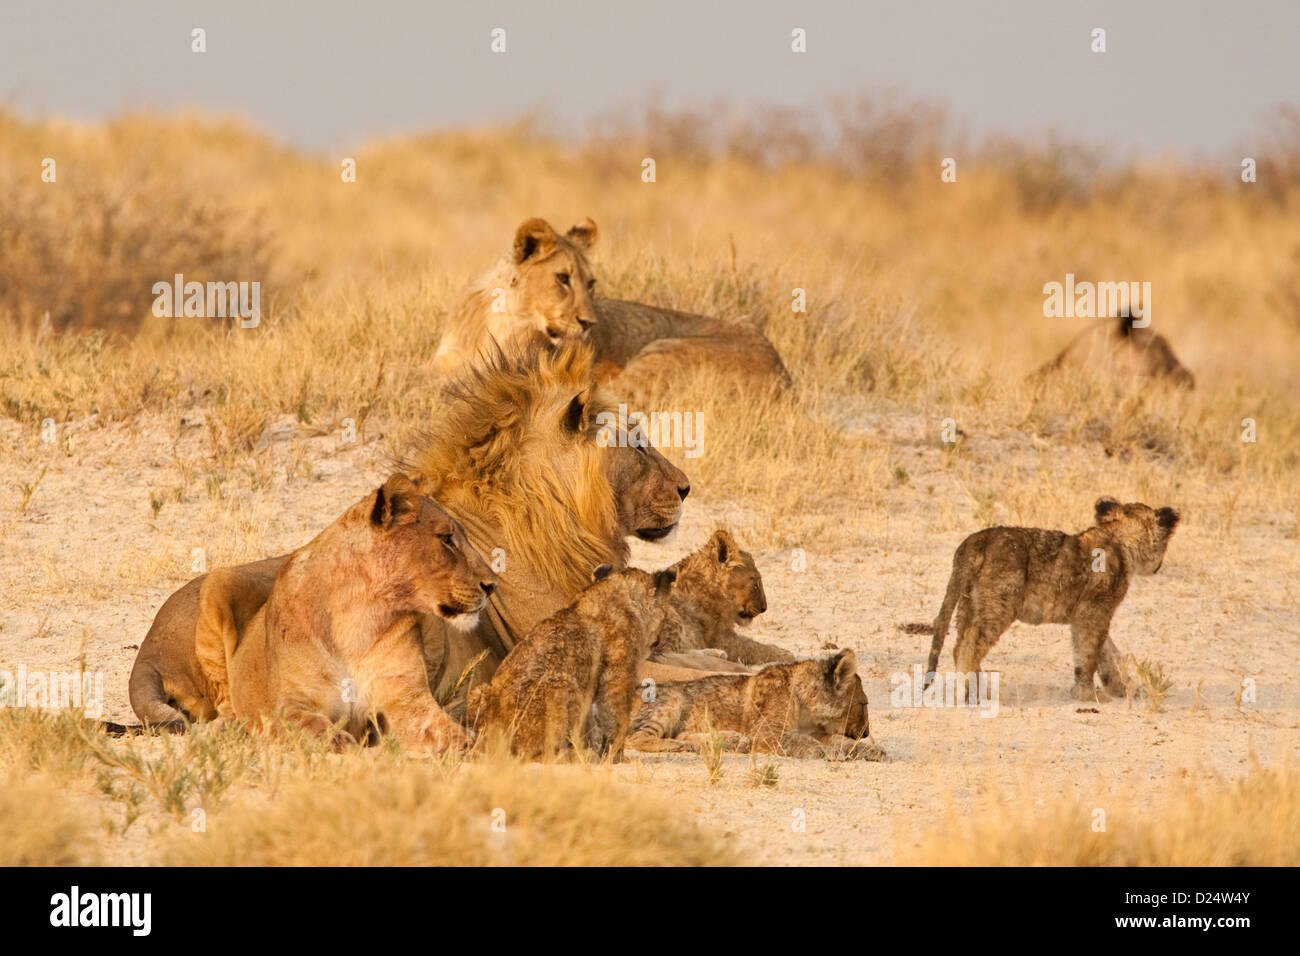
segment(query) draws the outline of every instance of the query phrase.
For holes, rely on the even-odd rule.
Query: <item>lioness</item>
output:
[[[794,661],[794,655],[782,648],[752,640],[737,633],[736,626],[745,626],[768,609],[761,577],[751,555],[739,548],[731,534],[724,529],[717,529],[704,546],[672,566],[677,578],[672,594],[672,609],[652,659],[672,662],[678,658],[666,657],[681,652],[715,649],[724,653],[727,660],[746,665]]]
[[[1081,368],[1107,373],[1120,379],[1165,381],[1189,389],[1195,388],[1194,376],[1179,360],[1164,336],[1145,327],[1133,327],[1134,319],[1127,310],[1115,317],[1097,320],[1078,333],[1058,356],[1035,373],[1040,376],[1064,368]]]
[[[595,571],[592,584],[571,605],[533,627],[526,638],[510,652],[489,683],[471,689],[467,706],[468,721],[486,739],[495,733],[507,736],[515,753],[528,759],[548,759],[567,753],[578,740],[599,755],[621,760],[626,734],[637,691],[637,665],[646,658],[669,610],[668,598],[676,573],[669,569],[652,574],[632,567],[616,573],[606,564]]]
[[[868,703],[852,649],[844,649],[827,658],[766,665],[753,675],[713,675],[696,680],[659,684],[635,716],[626,746],[643,751],[695,751],[712,734],[720,734],[726,748],[742,752],[757,751],[800,757],[879,760],[885,753],[869,739]]]
[[[544,219],[530,218],[518,227],[509,253],[495,267],[472,284],[451,307],[434,365],[442,374],[454,374],[477,359],[494,341],[509,354],[539,343],[556,346],[569,340],[585,340],[594,348],[598,381],[611,382],[621,398],[637,394],[655,380],[680,377],[684,372],[705,372],[713,385],[721,379],[743,383],[747,387],[788,387],[790,378],[776,350],[767,338],[753,326],[622,300],[596,298],[596,279],[586,256],[598,233],[590,217],[561,236]]]
[[[417,489],[408,477],[395,474],[379,489],[351,507],[313,540],[287,557],[279,569],[266,602],[241,629],[230,614],[229,588],[240,589],[239,575],[218,570],[208,575],[201,586],[195,646],[217,688],[218,712],[270,726],[282,721],[319,734],[333,734],[336,742],[356,742],[376,731],[393,733],[406,747],[435,750],[466,746],[468,736],[436,703],[425,675],[423,654],[414,623],[420,613],[436,614],[461,629],[472,629],[495,586],[495,575],[472,549],[459,523]]]
[[[1119,697],[1126,693],[1118,653],[1109,638],[1109,623],[1127,591],[1133,574],[1153,575],[1161,568],[1168,542],[1179,522],[1179,512],[1169,507],[1154,509],[1142,503],[1123,504],[1105,496],[1095,503],[1096,526],[1076,534],[1032,528],[994,527],[970,535],[957,548],[945,597],[935,622],[925,684],[932,682],[954,607],[957,611],[958,639],[953,653],[957,672],[977,675],[983,658],[1013,622],[1071,624],[1074,665],[1074,698],[1095,700],[1094,675],[1099,670],[1104,690]],[[968,686],[972,700],[977,692],[973,681]]]
[[[435,614],[420,617],[430,681],[437,692],[457,682],[465,668],[488,650],[475,675],[484,680],[528,627],[569,603],[589,582],[592,571],[601,564],[626,565],[629,536],[658,541],[674,530],[690,487],[687,477],[652,447],[624,441],[601,443],[598,418],[612,400],[591,386],[591,351],[573,344],[559,349],[536,349],[510,359],[498,353],[446,387],[443,400],[408,468],[436,501],[461,522],[478,552],[505,560],[498,587],[472,634],[456,630]],[[200,575],[173,593],[161,607],[136,656],[129,683],[131,705],[141,720],[152,727],[181,730],[191,721],[216,717],[216,695],[195,650],[195,630],[199,592],[205,577]],[[239,585],[229,589],[229,612],[237,628],[245,627],[267,598],[283,555],[231,569]]]

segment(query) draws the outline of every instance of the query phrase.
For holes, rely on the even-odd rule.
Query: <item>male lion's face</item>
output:
[[[857,740],[869,736],[868,701],[860,678],[856,669],[856,657],[852,649],[844,649],[829,658],[807,662],[807,666],[816,670],[808,682],[801,681],[797,693],[819,731],[828,734],[840,734]]]
[[[534,218],[522,223],[516,233],[512,255],[514,266],[508,297],[508,307],[511,314],[528,318],[537,334],[553,345],[559,345],[569,340],[580,339],[597,320],[594,304],[595,278],[584,254],[596,238],[596,225],[589,218],[561,237],[545,220]]]
[[[1169,540],[1178,526],[1180,516],[1175,509],[1167,507],[1155,509],[1138,502],[1122,504],[1110,498],[1102,498],[1096,503],[1095,512],[1098,525],[1120,541],[1126,554],[1133,561],[1135,574],[1153,575],[1161,568]]]
[[[671,534],[681,517],[682,503],[691,489],[687,476],[650,445],[638,446],[627,441],[625,434],[617,444],[604,449],[609,463],[609,477],[614,494],[620,535],[625,537],[631,535],[647,541],[659,541]]]
[[[461,524],[427,496],[420,495],[409,478],[395,476],[376,492],[370,522],[379,539],[377,549],[384,572],[382,582],[392,588],[394,599],[414,611],[436,614],[462,630],[473,630],[489,596],[495,588],[496,576],[469,544]]]

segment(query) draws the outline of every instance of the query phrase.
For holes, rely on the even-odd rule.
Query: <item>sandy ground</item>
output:
[[[1159,576],[1136,581],[1111,631],[1122,650],[1163,662],[1175,682],[1172,695],[1158,714],[1139,702],[1112,701],[1083,705],[1071,699],[1068,634],[1065,628],[1014,626],[988,659],[1000,672],[1000,713],[891,706],[893,675],[923,664],[929,638],[900,632],[899,622],[932,620],[941,599],[953,549],[962,536],[934,518],[933,484],[943,491],[936,451],[917,440],[911,485],[899,491],[887,532],[865,527],[849,547],[806,549],[806,571],[795,572],[792,551],[753,549],[766,585],[770,611],[751,626],[750,636],[811,654],[838,645],[856,649],[870,701],[872,733],[889,754],[886,762],[841,764],[729,755],[722,778],[711,786],[698,756],[635,755],[612,773],[665,794],[708,827],[728,834],[753,862],[813,864],[905,863],[912,832],[977,794],[1031,784],[1041,794],[1141,789],[1152,782],[1210,771],[1236,776],[1256,754],[1266,761],[1296,755],[1300,715],[1295,533],[1263,519],[1255,526],[1238,518],[1229,541],[1213,542],[1210,522],[1181,531]],[[335,435],[308,436],[288,425],[256,456],[261,473],[230,476],[222,494],[210,498],[200,463],[206,447],[203,425],[143,418],[131,423],[67,425],[54,444],[42,442],[36,429],[0,420],[0,670],[68,670],[83,656],[87,670],[104,672],[103,718],[132,723],[126,683],[136,648],[163,599],[189,577],[199,548],[209,567],[285,551],[303,543],[386,475],[388,447],[381,437],[345,446]],[[664,566],[700,544],[718,518],[762,523],[762,510],[696,488],[677,536],[662,545],[635,544],[633,562],[643,567]],[[776,787],[758,787],[752,780],[754,764],[776,766]],[[1255,680],[1256,702],[1237,705],[1242,676]],[[989,449],[987,453],[1033,455],[1033,449]],[[151,497],[166,498],[155,515]]]

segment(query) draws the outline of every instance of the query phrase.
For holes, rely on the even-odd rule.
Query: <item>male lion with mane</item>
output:
[[[422,446],[406,469],[419,487],[462,523],[472,546],[484,557],[501,547],[505,561],[497,587],[473,632],[461,635],[435,615],[421,615],[419,623],[432,688],[446,691],[481,653],[487,652],[472,678],[484,680],[530,626],[572,601],[601,563],[623,568],[628,556],[627,536],[659,541],[675,528],[690,485],[685,475],[651,447],[597,442],[596,414],[609,408],[609,400],[592,385],[590,348],[573,343],[555,351],[534,347],[512,358],[498,350],[484,363],[450,384]],[[217,715],[216,694],[195,653],[195,625],[202,575],[178,590],[163,604],[142,644],[129,681],[132,708],[145,723],[173,729]],[[233,625],[242,630],[265,601],[284,556],[232,568],[241,586],[228,592]]]
[[[510,253],[463,292],[450,311],[434,364],[443,374],[453,374],[475,360],[492,341],[511,354],[535,344],[556,346],[575,339],[590,342],[595,352],[597,380],[611,383],[622,397],[639,394],[654,381],[679,379],[684,372],[708,375],[713,385],[721,378],[750,388],[786,388],[790,377],[772,343],[753,326],[624,300],[597,298],[595,277],[586,255],[596,238],[597,226],[590,218],[561,235],[541,218],[530,218],[518,226]]]

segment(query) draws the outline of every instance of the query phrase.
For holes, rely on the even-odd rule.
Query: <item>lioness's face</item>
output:
[[[638,446],[627,443],[625,434],[618,444],[604,449],[607,456],[609,478],[614,494],[620,534],[625,537],[631,535],[647,541],[659,541],[672,533],[681,517],[682,503],[691,489],[687,476],[650,445]]]
[[[510,313],[529,319],[538,335],[554,346],[569,340],[583,338],[586,332],[597,320],[594,304],[595,278],[584,252],[594,242],[596,227],[590,218],[561,237],[544,220],[530,219],[521,224],[516,234],[513,254],[515,267],[508,293],[508,305]]]
[[[1154,575],[1162,565],[1168,543],[1178,525],[1180,517],[1177,511],[1168,507],[1154,509],[1140,502],[1121,504],[1112,499],[1102,498],[1096,504],[1096,517],[1099,525],[1122,542],[1126,553],[1133,562],[1135,574]]]
[[[470,545],[460,524],[431,499],[391,480],[378,491],[372,514],[372,522],[379,537],[378,549],[385,569],[385,577],[400,602],[414,611],[436,614],[460,629],[470,630],[477,624],[478,616],[495,587],[496,576]]]

